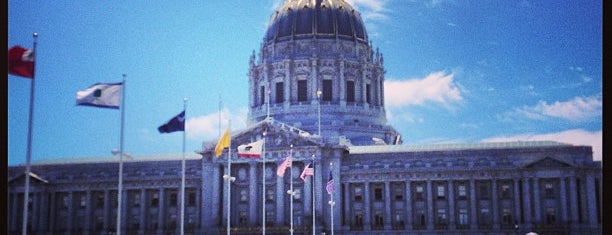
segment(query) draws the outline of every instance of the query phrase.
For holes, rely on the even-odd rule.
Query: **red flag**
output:
[[[20,46],[14,46],[8,50],[8,73],[10,74],[28,78],[34,78],[34,54],[32,50],[24,48]]]

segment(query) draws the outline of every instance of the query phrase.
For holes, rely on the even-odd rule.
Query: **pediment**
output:
[[[526,168],[530,169],[537,168],[563,168],[572,167],[572,165],[566,162],[550,157],[546,157],[527,164],[523,167]]]
[[[277,150],[288,149],[292,146],[295,148],[319,147],[323,145],[319,137],[295,127],[278,122],[271,119],[268,119],[252,125],[244,129],[240,130],[230,131],[231,145],[232,151],[236,151],[236,149],[239,145],[248,144],[256,141],[262,139],[265,132],[266,146],[266,151],[273,151]],[[206,143],[204,148],[201,154],[210,153],[214,150],[217,140]]]
[[[30,172],[30,182],[31,186],[40,185],[44,185],[49,183],[49,181],[32,172]],[[25,172],[24,172],[9,180],[8,182],[10,186],[14,186],[25,185]]]

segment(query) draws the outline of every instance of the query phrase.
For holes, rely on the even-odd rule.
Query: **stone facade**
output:
[[[332,230],[337,234],[521,234],[532,231],[542,234],[602,234],[602,164],[593,160],[591,147],[549,142],[527,142],[415,145],[402,145],[398,133],[386,123],[383,86],[385,72],[382,53],[372,48],[359,13],[343,0],[287,0],[272,16],[258,56],[253,52],[249,62],[249,123],[247,129],[231,131],[231,146],[218,158],[213,155],[216,141],[204,143],[201,151],[187,156],[185,195],[180,195],[182,154],[167,156],[135,156],[124,163],[121,214],[122,234],[179,234],[180,204],[184,198],[185,208],[184,226],[186,234],[227,234],[228,222],[232,234],[262,234],[264,226],[267,234],[288,234],[292,226],[296,234],[312,234],[313,217],[317,235]],[[28,234],[111,234],[115,232],[118,202],[118,161],[116,157],[90,159],[85,158],[59,162],[34,162],[32,168],[28,212]],[[24,166],[9,166],[8,210],[8,234],[21,234],[24,194]],[[261,140],[265,140],[263,158],[240,158],[236,153],[236,146]],[[293,166],[280,178],[276,173],[279,160],[293,155]],[[299,176],[305,166],[314,161],[314,176],[302,180]],[[325,189],[331,175],[335,192],[329,195]],[[293,197],[286,193],[293,188]]]

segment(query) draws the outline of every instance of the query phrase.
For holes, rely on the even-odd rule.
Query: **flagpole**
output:
[[[262,234],[265,235],[266,233],[266,186],[266,182],[265,163],[266,165],[265,158],[265,150],[266,136],[267,132],[264,130],[263,134],[262,155],[262,163],[263,161],[262,168],[262,199],[262,229]]]
[[[316,172],[315,163],[315,156],[313,153],[312,158],[313,170],[313,174],[311,178],[312,186],[311,184],[312,202],[312,234],[315,235],[316,231],[316,227],[315,222],[316,218],[315,213],[315,170]]]
[[[180,226],[180,234],[183,235],[184,233],[184,221],[185,213],[184,215],[185,205],[185,176],[186,172],[185,159],[185,142],[186,132],[183,127],[183,132],[182,159],[182,167],[181,188],[181,206],[180,210],[181,215]],[[188,99],[184,97],[183,102],[184,100],[184,107],[185,117],[186,115],[186,104]]]
[[[121,234],[121,216],[122,194],[122,178],[123,172],[124,138],[124,129],[125,107],[125,99],[126,79],[126,74],[122,74],[123,79],[122,82],[122,95],[121,102],[122,100],[121,108],[120,141],[119,171],[118,194],[117,217],[116,234],[119,235]]]
[[[224,175],[224,179],[225,177],[227,181],[227,192],[228,190],[227,199],[227,204],[228,202],[227,211],[227,225],[226,229],[227,231],[227,235],[230,235],[230,224],[231,208],[230,210],[231,202],[231,182],[235,180],[235,178],[231,176],[231,137],[228,136],[229,140],[228,141],[228,156],[227,154],[228,162],[228,170],[226,175]],[[228,120],[228,131],[231,130],[231,120]]]
[[[290,189],[289,193],[290,197],[290,234],[293,235],[293,199],[295,192],[294,194],[293,187],[293,171],[294,170],[290,169]],[[290,148],[291,146],[290,153],[290,166],[293,167],[292,158],[293,146],[291,143]]]
[[[33,51],[34,65],[31,82],[30,97],[29,115],[28,128],[28,133],[26,159],[25,182],[24,202],[23,207],[23,214],[22,235],[27,235],[28,213],[29,191],[31,164],[30,165],[31,159],[32,133],[33,114],[34,104],[35,78],[36,52],[37,38],[38,34],[34,31],[33,36],[34,40],[33,45]]]
[[[334,191],[332,190],[329,195],[330,195],[330,199],[329,203],[330,207],[330,221],[331,228],[330,226],[331,234],[332,235],[334,234],[334,227],[333,210],[334,212],[333,208],[335,204],[335,202],[333,198],[333,195]],[[330,162],[330,175],[333,168],[333,162]]]

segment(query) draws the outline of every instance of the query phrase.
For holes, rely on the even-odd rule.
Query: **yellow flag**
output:
[[[218,141],[218,142],[215,148],[215,156],[218,157],[221,155],[224,149],[224,148],[229,147],[230,143],[230,141],[229,128],[228,128],[221,137]]]

